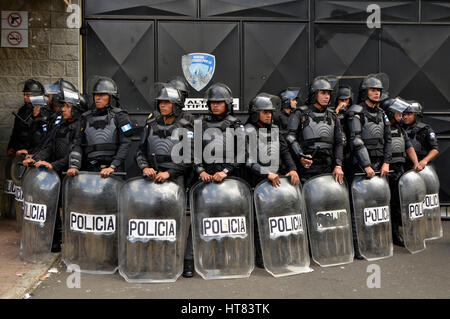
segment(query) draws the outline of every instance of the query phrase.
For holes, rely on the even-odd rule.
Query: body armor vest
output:
[[[413,146],[418,157],[419,161],[426,157],[428,153],[425,147],[424,147],[428,132],[427,127],[428,127],[426,124],[422,123],[418,123],[413,127],[409,126],[406,130],[406,132]]]
[[[302,148],[309,153],[319,148],[330,156],[332,154],[334,139],[335,122],[331,114],[327,109],[325,112],[314,112],[309,110],[302,114],[302,133],[303,139],[300,139]],[[307,121],[303,121],[304,116],[308,117]]]
[[[180,127],[179,123],[175,122],[169,125],[164,125],[154,122],[149,128],[150,130],[147,139],[147,158],[155,164],[155,167],[161,166],[167,168],[177,165],[173,163],[171,157],[171,151],[175,144],[180,141],[177,139],[172,140],[172,133],[175,129]]]
[[[380,111],[372,114],[365,110],[364,111],[364,123],[362,127],[361,136],[365,146],[368,151],[370,157],[383,157],[384,143],[384,127],[385,125],[383,117],[383,113]]]
[[[88,116],[86,124],[85,133],[87,144],[86,152],[88,159],[95,158],[99,156],[114,156],[118,147],[118,134],[116,126],[114,122],[114,117],[110,115],[105,115],[103,116]]]
[[[392,159],[391,163],[404,163],[405,161],[406,156],[405,149],[405,138],[401,129],[396,125],[395,126],[391,126],[392,146]]]

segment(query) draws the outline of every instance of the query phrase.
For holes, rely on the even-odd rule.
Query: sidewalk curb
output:
[[[41,276],[45,275],[49,269],[59,261],[61,257],[61,253],[52,253],[51,255],[40,263],[37,264],[29,271],[10,289],[0,296],[0,299],[22,299],[26,293],[30,293],[37,287],[36,285],[39,281]]]

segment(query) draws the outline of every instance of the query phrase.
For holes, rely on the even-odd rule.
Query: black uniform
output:
[[[273,113],[273,123],[278,126],[279,129],[283,136],[287,134],[289,118],[290,117],[290,113],[287,113],[284,108],[280,110]]]
[[[146,122],[139,146],[136,156],[136,160],[138,165],[141,170],[145,168],[152,168],[156,171],[165,172],[167,171],[170,175],[170,179],[175,180],[184,175],[191,162],[183,164],[184,163],[173,163],[171,156],[171,152],[173,147],[179,140],[173,141],[171,137],[174,130],[181,128],[186,129],[192,133],[193,129],[191,123],[184,118],[176,117],[172,124],[166,124],[162,116],[158,114],[154,118],[151,114]]]
[[[398,229],[398,227],[402,225],[401,214],[401,210],[398,186],[399,180],[405,171],[405,164],[407,156],[405,150],[413,146],[410,141],[403,128],[397,123],[391,125],[392,153],[392,159],[390,163],[390,170],[393,170],[393,173],[389,175],[389,184],[391,192],[390,210],[391,211],[393,238],[395,243],[400,244],[400,235]]]
[[[33,112],[33,105],[30,103],[25,103],[18,111],[17,113],[23,121],[16,117],[14,123],[13,129],[8,145],[8,149],[13,149],[17,151],[21,149],[28,149],[29,145],[29,126]]]
[[[425,158],[432,149],[435,149],[439,151],[438,143],[436,135],[432,128],[429,125],[419,121],[416,125],[405,126],[405,130],[416,152],[419,161]],[[409,160],[406,164],[410,169],[413,165]]]
[[[91,171],[99,171],[104,168],[111,167],[117,170],[123,170],[125,160],[131,145],[132,127],[127,112],[119,108],[114,108],[109,105],[101,109],[96,109],[83,113],[80,122],[80,129],[75,136],[74,147],[70,160],[69,167]],[[78,154],[82,154],[82,163],[80,158]]]
[[[343,143],[341,126],[336,114],[328,109],[321,110],[313,105],[298,107],[289,119],[289,131],[287,139],[296,157],[296,163],[299,171],[299,175],[303,182],[312,177],[324,173],[331,173],[335,166],[342,166],[343,158]],[[308,155],[313,155],[313,163],[309,169],[304,168],[300,162],[301,154]]]

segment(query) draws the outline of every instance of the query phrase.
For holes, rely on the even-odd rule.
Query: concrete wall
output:
[[[29,42],[27,48],[0,48],[0,191],[3,195],[7,146],[12,129],[14,118],[11,112],[17,110],[23,103],[23,86],[25,81],[30,78],[36,79],[45,85],[55,82],[58,78],[63,77],[79,87],[80,65],[79,29],[69,29],[66,20],[70,13],[66,13],[67,6],[63,0],[0,0],[0,11],[28,11]],[[75,4],[80,1],[71,0]]]

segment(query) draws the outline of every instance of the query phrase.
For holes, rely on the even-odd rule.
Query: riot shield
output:
[[[218,279],[241,278],[249,277],[254,268],[254,251],[252,197],[249,185],[244,181],[237,178],[229,177],[219,183],[212,182],[206,184],[200,181],[193,186],[190,192],[190,204],[195,270],[205,279]]]
[[[357,176],[353,181],[351,191],[352,193],[354,226],[356,226],[356,235],[360,254],[367,260],[374,260],[391,257],[393,254],[393,245],[391,224],[390,211],[390,189],[387,179],[376,176],[370,179],[365,176]]]
[[[348,189],[345,183],[341,185],[335,181],[331,174],[324,174],[312,178],[307,181],[303,188],[303,198],[305,205],[309,238],[312,257],[315,262],[323,267],[352,263],[354,256],[354,250],[352,236],[351,215]]]
[[[406,249],[412,253],[420,252],[426,248],[425,244],[426,222],[423,210],[423,204],[426,194],[426,186],[423,178],[417,173],[411,170],[402,175],[399,181],[399,190],[403,231],[403,237]]]
[[[20,248],[20,255],[22,259],[30,262],[37,263],[44,260],[51,252],[56,217],[59,212],[58,208],[58,204],[60,188],[60,178],[56,172],[42,167],[43,168],[29,168],[22,181],[23,188],[24,210]]]
[[[114,175],[103,179],[98,172],[80,172],[74,177],[66,176],[63,182],[63,235],[62,258],[68,268],[71,264],[78,265],[81,272],[87,273],[106,274],[114,273],[118,266],[117,239],[116,224],[117,226],[118,196],[123,181]]]
[[[425,182],[426,190],[426,195],[423,206],[424,210],[426,224],[425,239],[429,240],[441,238],[443,235],[440,212],[439,192],[440,186],[439,178],[436,172],[433,167],[428,165],[423,170],[419,172],[419,174]]]
[[[129,180],[122,186],[119,197],[119,273],[128,282],[141,283],[164,282],[174,282],[182,274],[186,234],[185,216],[186,200],[183,186],[173,181],[167,181],[163,183],[158,183],[153,180],[141,177],[137,177]]]
[[[13,160],[11,167],[11,178],[15,185],[15,201],[14,206],[16,218],[16,231],[19,232],[21,231],[23,216],[24,211],[23,208],[23,195],[21,185],[22,187],[22,180],[27,168],[19,164],[23,161],[24,157],[16,156]]]
[[[254,199],[263,259],[265,268],[272,276],[277,277],[287,276],[311,271],[306,227],[306,222],[301,191],[299,186],[292,186],[288,178],[280,177],[281,186],[275,188],[270,181],[265,180],[261,182],[255,187],[254,194]]]
[[[1,201],[2,205],[1,209],[2,215],[6,217],[6,218],[10,218],[15,219],[15,211],[14,207],[15,197],[15,186],[14,182],[11,177],[11,172],[12,158],[8,156],[5,168],[5,175],[4,194],[2,194],[2,199]]]

